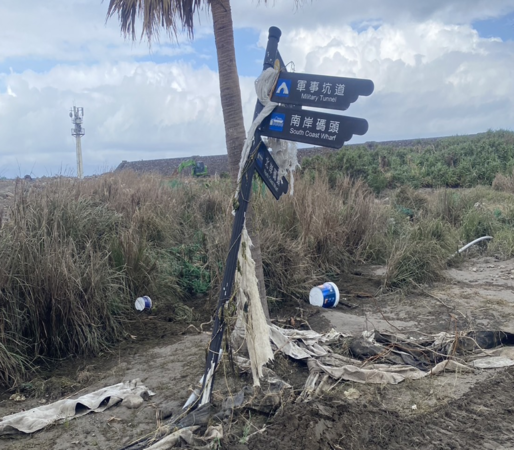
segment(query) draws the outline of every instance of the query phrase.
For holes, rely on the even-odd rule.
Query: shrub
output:
[[[435,281],[443,278],[443,271],[449,258],[457,249],[456,233],[449,225],[437,220],[427,220],[413,227],[404,235],[394,241],[390,255],[387,260],[386,273],[384,280],[384,288],[411,288],[413,283],[425,283]]]
[[[492,184],[493,189],[505,192],[514,193],[514,169],[511,174],[507,176],[502,174],[503,173],[498,173],[495,177]]]
[[[496,232],[501,228],[500,224],[492,212],[477,205],[477,207],[469,210],[463,218],[461,229],[461,234],[462,238],[465,242],[469,242],[483,236],[494,236]]]

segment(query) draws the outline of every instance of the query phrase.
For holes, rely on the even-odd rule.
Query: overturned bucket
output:
[[[147,310],[151,309],[152,305],[152,300],[147,296],[136,298],[135,305],[136,310],[141,311],[147,309]]]
[[[315,287],[311,289],[309,296],[309,301],[311,305],[327,308],[332,308],[338,305],[340,295],[338,288],[333,282],[326,282],[323,284]]]

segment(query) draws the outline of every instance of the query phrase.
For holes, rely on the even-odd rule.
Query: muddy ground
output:
[[[254,411],[241,411],[224,423],[225,436],[220,448],[235,449],[442,449],[514,449],[514,368],[477,370],[473,373],[449,373],[394,385],[365,385],[348,382],[341,383],[322,397],[307,403],[289,402],[275,414],[260,414]],[[175,323],[170,310],[139,314],[132,319],[133,336],[108,353],[94,359],[56,362],[53,370],[27,384],[19,391],[26,399],[22,401],[11,400],[12,391],[0,395],[0,417],[27,409],[71,395],[79,395],[126,380],[140,378],[156,395],[137,409],[128,409],[121,405],[49,427],[37,433],[0,439],[0,448],[23,449],[118,449],[158,427],[158,409],[167,408],[177,415],[202,373],[210,326],[199,324],[213,307],[206,299],[197,299],[192,304],[198,314],[194,326]],[[505,261],[476,256],[447,271],[447,280],[406,296],[399,294],[378,295],[383,267],[368,267],[337,281],[343,301],[354,308],[342,305],[330,310],[312,307],[307,302],[274,311],[274,318],[281,324],[305,326],[302,317],[318,332],[332,328],[358,336],[362,331],[375,329],[405,336],[417,336],[455,330],[514,330],[514,260]],[[308,374],[307,365],[278,356],[273,368],[293,387],[295,396],[300,393]],[[213,397],[217,405],[230,392],[235,393],[243,384],[252,382],[247,378],[235,379],[225,364],[220,368]]]
[[[499,450],[514,449],[514,367],[506,369],[483,370],[468,374],[445,374],[392,386],[360,385],[348,382],[318,401],[289,405],[268,423],[265,432],[254,435],[246,445],[235,445],[231,448],[246,449],[279,448],[286,450],[302,448],[309,449],[494,449]],[[448,281],[431,287],[416,295],[368,298],[376,284],[376,278],[361,283],[351,280],[346,291],[348,301],[359,306],[354,310],[321,310],[321,315],[337,329],[357,334],[365,330],[377,329],[405,336],[418,336],[422,333],[432,334],[440,331],[465,330],[512,330],[514,325],[514,261],[500,262],[493,258],[477,258],[465,262],[461,268],[447,270]],[[344,394],[355,388],[360,396],[350,401]],[[363,288],[367,285],[371,291],[353,292],[350,287]],[[381,267],[369,272],[376,275],[382,271]]]

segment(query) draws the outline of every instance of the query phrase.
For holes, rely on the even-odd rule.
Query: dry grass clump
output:
[[[457,240],[460,246],[480,237],[488,235],[493,237],[492,241],[482,243],[473,248],[484,251],[503,259],[514,256],[513,238],[514,234],[514,192],[510,193],[491,189],[490,187],[479,186],[471,189],[450,190],[446,189],[437,191],[430,197],[427,218],[435,218],[449,224],[457,234]]]
[[[395,239],[387,259],[386,272],[383,282],[385,288],[408,288],[414,285],[436,281],[443,278],[443,271],[447,265],[448,259],[458,248],[458,236],[456,230],[451,228],[449,224],[437,219],[428,219],[415,224],[402,235]]]
[[[101,250],[108,247],[121,226],[120,216],[105,206],[78,195],[75,183],[62,179],[50,184],[46,189],[29,189],[23,184],[17,184],[11,220],[2,230],[0,237],[0,257],[3,263],[0,267],[0,341],[3,346],[4,354],[0,361],[0,371],[2,380],[15,380],[17,373],[8,362],[9,355],[20,361],[39,356],[51,356],[60,357],[76,354],[96,353],[121,335],[120,316],[125,307],[122,298],[127,294],[122,275],[109,265],[109,253]]]
[[[497,217],[489,210],[478,207],[477,208],[473,208],[465,213],[461,226],[461,235],[464,242],[469,242],[477,238],[484,236],[494,236],[500,230],[501,225]]]
[[[426,283],[441,279],[448,263],[456,263],[451,257],[461,246],[479,237],[489,235],[494,237],[493,241],[476,246],[474,250],[484,249],[497,256],[507,258],[514,255],[512,237],[514,230],[514,197],[508,193],[496,192],[488,187],[480,186],[470,189],[439,189],[422,193],[404,185],[392,194],[394,209],[389,211],[389,226],[384,236],[377,235],[375,247],[385,248],[385,257],[387,264],[387,271],[384,280],[384,287],[405,289],[416,283]]]
[[[374,239],[378,231],[387,228],[387,216],[381,206],[375,203],[373,192],[361,181],[353,181],[347,177],[339,178],[331,188],[327,175],[321,173],[300,177],[296,180],[294,196],[286,196],[277,201],[269,196],[256,200],[260,224],[261,242],[264,266],[269,287],[273,295],[282,296],[305,297],[309,289],[318,281],[328,276],[334,277],[348,270],[349,266],[370,258],[373,252]]]
[[[492,254],[504,260],[514,257],[514,230],[511,226],[510,229],[504,228],[499,230],[494,236],[493,240],[489,243],[488,247],[488,251]]]
[[[429,201],[428,214],[432,217],[439,219],[448,223],[455,228],[461,225],[463,216],[469,208],[471,206],[468,201],[463,201],[463,197],[462,193],[454,190],[444,189],[439,189],[431,196]]]
[[[512,173],[506,176],[500,173],[496,175],[492,183],[492,187],[494,190],[512,193],[514,193],[514,168]]]
[[[224,189],[185,183],[172,188],[166,180],[151,176],[140,176],[126,172],[80,181],[60,177],[43,185],[19,183],[16,188],[10,221],[0,230],[0,255],[3,263],[0,267],[0,382],[12,385],[19,381],[30,367],[29,362],[41,357],[66,357],[70,355],[96,354],[123,336],[126,316],[132,313],[134,299],[141,295],[148,295],[157,300],[158,308],[172,308],[176,320],[191,318],[191,310],[181,301],[192,295],[204,293],[210,289],[211,281],[207,252],[214,244],[206,242],[216,221],[223,216]]]
[[[403,185],[394,192],[393,201],[395,207],[407,215],[412,214],[412,215],[426,212],[429,201],[429,197],[408,185]]]

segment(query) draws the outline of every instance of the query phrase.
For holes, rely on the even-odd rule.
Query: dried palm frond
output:
[[[199,12],[202,7],[208,7],[210,0],[110,0],[106,18],[106,21],[116,14],[118,15],[121,31],[126,37],[130,36],[132,40],[136,40],[136,20],[142,17],[142,24],[141,39],[146,35],[148,42],[151,43],[153,37],[158,38],[160,27],[164,28],[171,37],[176,39],[179,30],[185,31],[191,40],[194,36],[194,16]]]

